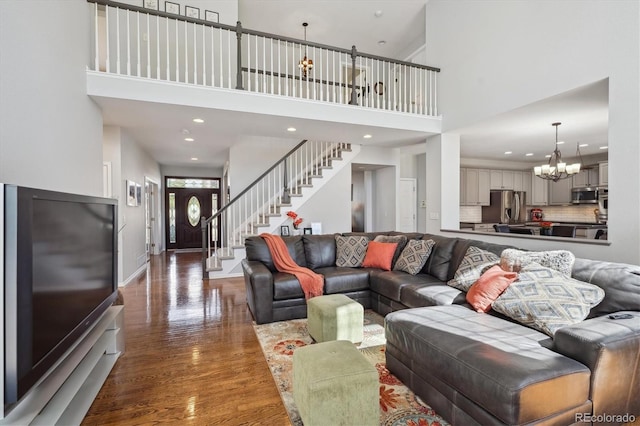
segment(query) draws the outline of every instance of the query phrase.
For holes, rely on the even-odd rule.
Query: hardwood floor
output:
[[[126,350],[118,361],[83,421],[82,425],[114,425],[183,424],[203,425],[224,424],[230,425],[251,424],[290,425],[288,417],[252,327],[252,318],[246,303],[243,278],[202,281],[200,253],[169,253],[152,257],[146,275],[124,287]]]

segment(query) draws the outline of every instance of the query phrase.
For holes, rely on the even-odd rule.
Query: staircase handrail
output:
[[[308,140],[305,139],[300,142],[283,156],[269,168],[251,183],[247,187],[231,200],[227,203],[219,210],[209,218],[203,218],[201,221],[201,227],[206,228],[209,224],[223,213],[230,206],[238,200],[262,180],[266,176],[283,162],[300,147],[305,144]]]
[[[354,53],[359,56],[371,59],[389,62],[399,65],[404,65],[416,68],[424,69],[436,72],[441,72],[440,68],[375,55],[357,51],[354,45],[351,49],[347,49],[285,36],[244,28],[239,20],[235,26],[233,26],[184,16],[117,2],[110,0],[87,0],[87,2],[152,15],[207,26],[234,31],[240,36],[245,34],[270,38],[275,40],[299,44],[322,49],[332,50],[339,53],[351,54]]]

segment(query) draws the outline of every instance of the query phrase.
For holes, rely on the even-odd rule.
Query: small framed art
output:
[[[212,22],[219,23],[219,13],[214,11],[206,10],[205,9],[205,14],[204,19],[207,21]]]
[[[165,1],[165,12],[179,15],[180,13],[180,4],[168,1]]]
[[[159,0],[144,0],[143,3],[144,8],[155,10],[158,10],[159,8]]]
[[[306,227],[304,228],[303,229],[303,234],[306,235],[312,235],[312,228],[310,227]]]
[[[141,185],[136,183],[136,206],[138,206],[142,205],[142,189]]]
[[[290,232],[289,227],[288,225],[284,225],[280,227],[281,231],[281,236],[290,236]]]
[[[196,7],[189,6],[185,6],[185,16],[187,17],[196,19],[200,19],[200,9]]]
[[[132,181],[128,180],[126,182],[127,205],[130,206],[136,206],[136,183]]]

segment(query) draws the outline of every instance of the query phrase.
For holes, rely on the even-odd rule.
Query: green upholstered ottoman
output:
[[[307,305],[308,330],[312,338],[317,342],[324,342],[334,340],[348,340],[354,343],[362,342],[363,338],[363,332],[364,310],[363,306],[359,303],[342,294],[334,294],[315,297],[308,300]]]
[[[293,352],[293,396],[301,418],[305,426],[326,425],[379,425],[380,420],[379,403],[379,386],[377,370],[351,342],[344,340],[334,341],[314,344],[298,348]]]

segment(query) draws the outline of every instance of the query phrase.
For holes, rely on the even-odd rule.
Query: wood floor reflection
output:
[[[152,258],[146,275],[122,288],[125,304],[126,352],[118,361],[86,416],[82,425],[142,425],[155,424],[230,425],[251,424],[290,425],[278,392],[251,325],[252,319],[246,303],[243,278],[202,281],[200,253],[167,253]]]

